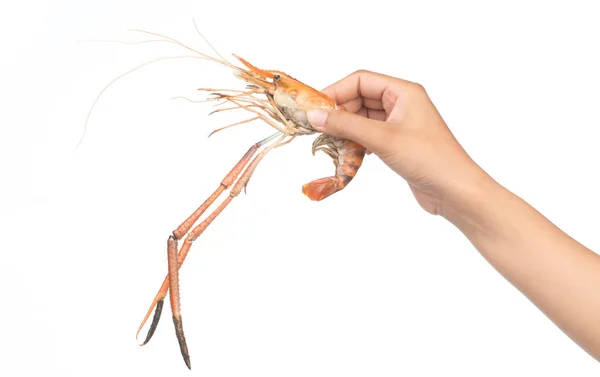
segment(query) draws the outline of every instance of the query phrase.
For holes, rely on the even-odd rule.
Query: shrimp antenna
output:
[[[183,55],[179,56],[169,56],[156,58],[145,62],[121,74],[109,82],[99,93],[95,99],[87,115],[85,120],[83,133],[78,143],[75,148],[75,152],[77,150],[83,141],[84,138],[87,131],[87,126],[89,122],[90,117],[97,103],[104,92],[112,85],[117,81],[130,74],[140,69],[145,66],[159,61],[171,59],[181,59],[186,58],[199,59],[203,58],[195,55],[194,55]]]
[[[242,69],[221,57],[221,59],[205,54],[177,40],[173,38],[157,33],[139,29],[129,29],[129,31],[138,32],[163,38],[167,41],[174,44],[178,45],[198,55],[203,59],[219,63],[238,71],[242,70]]]
[[[195,29],[200,36],[216,54],[224,61],[230,64],[233,64],[230,62],[221,55],[212,45],[208,40],[200,31],[198,27],[194,18],[192,18],[192,19]]]

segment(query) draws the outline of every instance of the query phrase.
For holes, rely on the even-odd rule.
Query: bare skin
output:
[[[313,127],[326,134],[354,140],[382,159],[390,168],[406,180],[420,206],[429,213],[442,216],[458,228],[493,267],[530,300],[579,346],[600,362],[600,256],[571,238],[523,200],[502,186],[474,162],[454,137],[423,88],[419,84],[368,71],[358,71],[322,90],[348,111],[313,111],[307,114]]]

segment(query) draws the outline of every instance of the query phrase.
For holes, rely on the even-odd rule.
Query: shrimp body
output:
[[[313,201],[320,201],[345,188],[353,178],[362,164],[366,151],[366,147],[347,139],[343,139],[324,134],[320,134],[313,143],[313,155],[318,151],[323,151],[331,157],[336,168],[334,176],[318,179],[303,185],[302,190],[303,194]],[[323,94],[303,84],[299,88],[288,86],[276,90],[274,98],[277,105],[295,124],[306,129],[315,131],[309,123],[307,117],[307,111],[313,109],[343,110],[344,109]]]
[[[312,109],[343,110],[342,106],[337,105],[334,101],[321,92],[307,85],[280,71],[266,71],[255,67],[243,59],[238,57],[239,60],[251,70],[263,76],[272,78],[272,95],[273,101],[285,117],[305,133],[311,134],[317,132],[309,123],[307,117],[307,111]],[[336,169],[334,176],[318,179],[303,185],[302,190],[303,194],[313,201],[320,201],[345,188],[355,176],[363,161],[367,149],[356,142],[327,135],[322,133],[314,141],[312,150],[313,155],[318,151],[323,151],[332,158]]]
[[[303,185],[302,190],[303,194],[313,201],[320,201],[345,188],[355,176],[363,161],[366,152],[366,148],[359,144],[353,141],[330,136],[322,133],[313,144],[313,155],[316,151],[321,150],[328,154],[332,158],[336,168],[334,176],[318,179]]]
[[[347,139],[343,139],[324,134],[320,134],[313,143],[313,155],[318,151],[323,151],[331,157],[336,168],[335,175],[330,177],[321,178],[303,185],[302,190],[303,194],[313,201],[320,201],[345,188],[353,178],[362,164],[366,151],[366,147]],[[312,132],[316,132],[309,123],[307,117],[307,111],[313,109],[343,110],[343,108],[321,93],[303,84],[299,87],[295,86],[278,87],[275,91],[274,98],[275,102],[282,112],[297,126]]]

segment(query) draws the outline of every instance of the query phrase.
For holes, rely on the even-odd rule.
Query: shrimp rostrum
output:
[[[264,70],[256,67],[240,57],[234,55],[241,63],[240,67],[231,63],[221,57],[217,58],[201,53],[167,37],[161,36],[192,51],[200,57],[226,66],[234,70],[234,75],[245,83],[245,90],[209,89],[198,89],[209,94],[208,100],[217,101],[230,107],[216,111],[235,109],[242,109],[252,114],[251,118],[218,129],[213,132],[255,120],[262,120],[273,128],[276,132],[270,136],[252,145],[239,161],[225,177],[213,193],[184,221],[176,228],[168,238],[167,246],[168,254],[168,273],[137,331],[137,337],[154,310],[154,316],[142,346],[149,342],[158,324],[166,295],[169,291],[170,304],[176,334],[185,363],[191,369],[190,358],[184,334],[180,308],[179,285],[179,271],[193,243],[245,187],[260,161],[272,150],[289,143],[297,137],[319,133],[312,146],[312,154],[322,151],[332,158],[335,168],[335,175],[318,179],[303,185],[302,190],[303,194],[313,201],[320,201],[345,188],[351,181],[362,164],[366,151],[364,147],[350,140],[333,137],[319,132],[312,128],[307,119],[307,111],[313,109],[344,109],[321,92],[280,71]],[[200,223],[194,226],[203,214],[226,190],[230,191],[221,204]]]

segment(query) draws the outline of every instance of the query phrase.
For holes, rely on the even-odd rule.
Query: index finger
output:
[[[410,83],[407,81],[383,74],[364,70],[359,70],[342,79],[322,90],[322,92],[328,96],[338,104],[345,103],[355,98],[368,98],[377,100],[381,100],[385,92],[395,87],[400,89]]]

